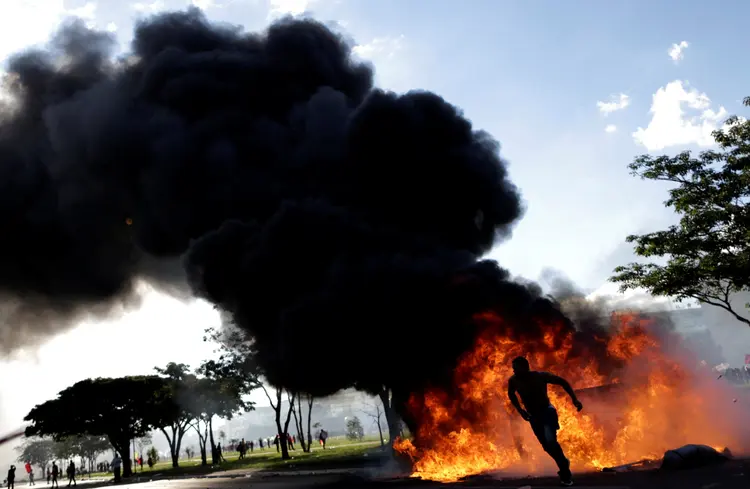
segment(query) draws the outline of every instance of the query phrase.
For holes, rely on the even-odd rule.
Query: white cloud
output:
[[[683,51],[690,46],[687,41],[682,41],[678,44],[673,44],[669,50],[668,49],[668,54],[671,59],[676,63],[683,59],[684,55]]]
[[[78,17],[82,19],[89,28],[95,27],[95,22],[97,7],[97,2],[88,2],[81,7],[75,8],[66,11],[67,15]]]
[[[118,29],[118,27],[116,23],[114,22],[109,22],[106,27],[106,30],[111,33],[113,33],[117,31]]]
[[[370,42],[354,46],[353,51],[354,57],[371,62],[375,68],[376,84],[383,88],[396,91],[403,91],[411,88],[412,82],[409,75],[413,67],[405,53],[407,49],[407,43],[404,35],[373,38]]]
[[[616,132],[617,128],[614,124],[610,124],[605,127],[605,132],[609,133],[613,133]]]
[[[161,0],[152,0],[154,1],[139,2],[132,4],[132,9],[140,13],[151,14],[156,13],[164,9],[166,4]]]
[[[315,0],[270,0],[270,9],[269,16],[281,16],[289,14],[292,15],[298,15],[306,12],[314,1]]]
[[[606,116],[611,113],[617,111],[624,109],[630,105],[630,101],[629,96],[621,92],[619,95],[611,97],[609,102],[598,101],[597,106],[600,112]]]
[[[722,120],[729,115],[724,107],[720,107],[715,112],[711,107],[711,102],[708,96],[689,86],[680,80],[676,80],[657,90],[653,97],[650,113],[652,118],[646,129],[639,127],[633,134],[635,142],[643,146],[649,151],[661,150],[665,148],[674,146],[697,145],[703,147],[712,146],[715,142],[710,133],[719,128]],[[693,114],[686,113],[686,109]]]
[[[51,33],[57,28],[61,20],[69,14],[62,0],[2,0],[2,12],[0,16],[0,59],[4,59],[8,56],[22,49],[35,45],[47,42]]]
[[[194,6],[204,11],[209,9],[210,8],[217,7],[215,0],[191,0],[190,2],[192,6]]]
[[[375,38],[368,43],[356,45],[353,49],[354,54],[361,58],[372,62],[377,66],[378,62],[384,61],[392,58],[400,51],[404,48],[405,35],[401,35],[396,37],[383,37]]]

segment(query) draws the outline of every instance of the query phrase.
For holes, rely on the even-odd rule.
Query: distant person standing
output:
[[[52,487],[59,487],[58,477],[59,473],[59,468],[56,463],[57,462],[53,462],[52,467]]]
[[[11,465],[7,475],[7,479],[8,489],[14,489],[14,484],[16,468],[15,465]]]
[[[117,452],[115,455],[111,463],[112,468],[114,476],[114,482],[118,484],[121,480],[121,472],[122,460]]]
[[[74,487],[77,485],[75,477],[76,473],[76,468],[74,463],[73,460],[70,460],[69,464],[66,471],[67,472],[68,482],[68,487],[70,487],[72,483]]]
[[[326,447],[326,441],[328,437],[328,434],[326,430],[322,429],[321,428],[319,435],[319,440],[320,444],[324,450]]]
[[[264,449],[264,443],[262,438],[259,438],[258,441],[259,445],[259,449],[262,450]]]
[[[33,469],[30,462],[26,460],[25,466],[25,470],[27,474],[29,482],[29,486],[31,486],[35,485]]]
[[[254,442],[252,439],[249,443],[250,452],[252,453],[254,450]]]

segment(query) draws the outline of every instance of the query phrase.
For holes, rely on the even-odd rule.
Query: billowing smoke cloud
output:
[[[518,190],[509,180],[497,143],[436,94],[417,91],[401,95],[374,89],[372,68],[351,58],[351,46],[317,21],[284,19],[259,35],[208,23],[198,10],[159,15],[137,25],[130,56],[112,63],[112,39],[74,22],[62,28],[48,51],[23,53],[10,60],[12,102],[0,120],[0,209],[6,218],[0,253],[0,287],[3,297],[2,347],[9,350],[64,327],[82,314],[97,313],[132,303],[136,281],[145,279],[173,293],[186,293],[185,271],[177,264],[182,255],[190,291],[211,301],[255,339],[260,364],[271,383],[322,395],[353,385],[372,391],[386,385],[405,393],[445,378],[476,336],[473,315],[490,307],[531,338],[541,318],[552,318],[574,328],[536,286],[516,283],[494,262],[477,260],[499,240],[508,237],[523,208]]]

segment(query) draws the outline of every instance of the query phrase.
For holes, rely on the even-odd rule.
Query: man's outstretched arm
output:
[[[530,415],[521,406],[518,399],[516,391],[515,384],[511,378],[508,385],[508,396],[511,402],[514,407],[519,413],[523,419],[528,421],[530,419]]]
[[[552,374],[548,374],[548,382],[551,384],[561,386],[570,397],[575,407],[576,407],[579,412],[583,407],[582,403],[578,399],[571,385],[563,378]]]

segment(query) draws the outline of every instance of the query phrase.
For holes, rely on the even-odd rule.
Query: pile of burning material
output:
[[[667,449],[698,441],[714,447],[742,446],[743,437],[732,423],[724,405],[725,416],[716,418],[719,398],[697,374],[682,367],[680,356],[665,338],[659,337],[648,322],[635,315],[613,314],[609,335],[595,338],[604,351],[582,347],[574,333],[557,324],[544,324],[543,342],[529,341],[512,334],[500,316],[484,315],[477,318],[484,326],[484,332],[471,351],[462,357],[456,370],[452,392],[442,389],[428,390],[410,398],[409,409],[420,421],[413,441],[405,440],[396,445],[396,449],[412,458],[415,477],[450,482],[484,472],[498,472],[508,475],[542,474],[554,471],[552,461],[541,449],[528,426],[515,414],[506,395],[507,381],[511,374],[511,360],[518,355],[525,355],[536,370],[546,370],[568,379],[581,394],[585,409],[579,414],[566,395],[550,387],[550,397],[560,414],[559,440],[575,471],[596,470],[621,466],[637,461],[644,467],[661,458]]]

